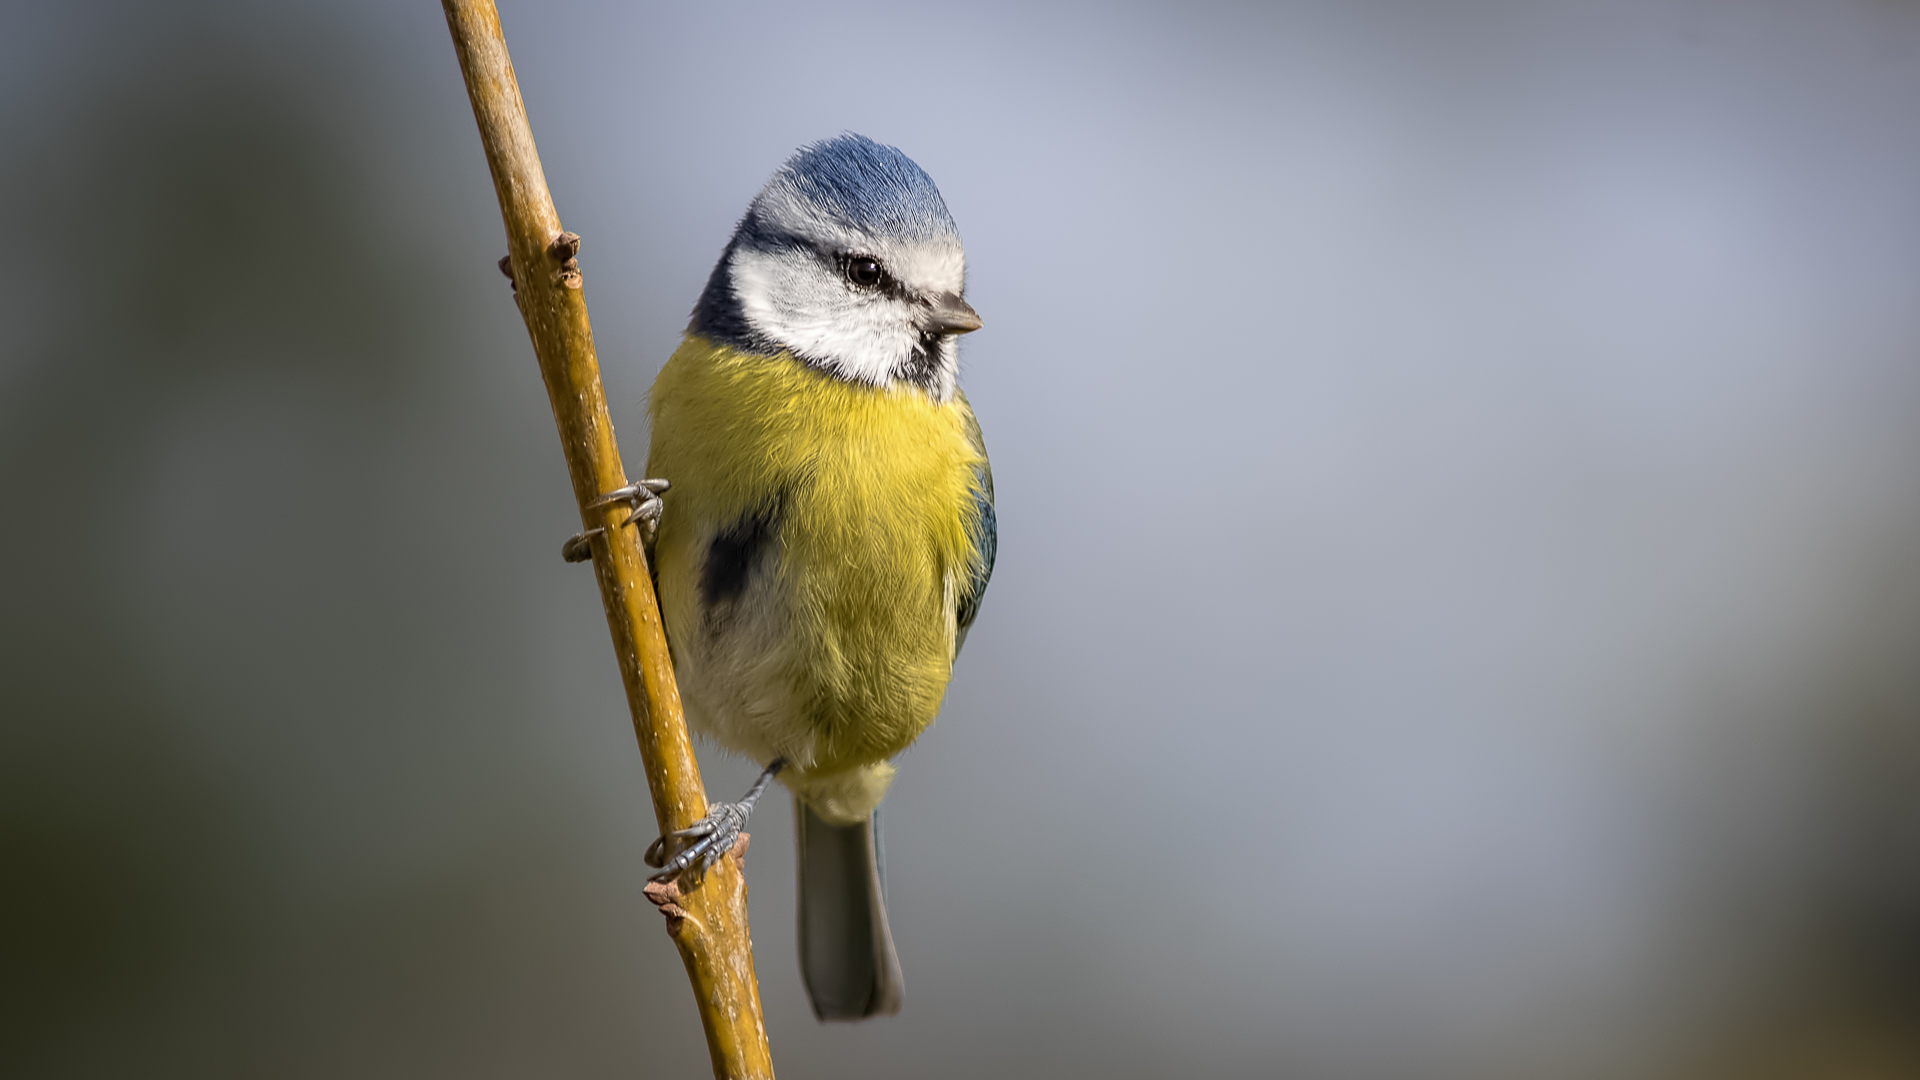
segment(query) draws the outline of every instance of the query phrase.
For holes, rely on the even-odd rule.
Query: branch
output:
[[[593,562],[661,832],[688,827],[707,813],[704,791],[681,708],[653,586],[636,528],[622,527],[627,508],[617,505],[590,510],[587,504],[627,483],[602,389],[576,255],[580,238],[563,232],[537,154],[493,0],[442,0],[507,228],[517,302],[529,331],[558,428],[583,527],[603,529],[592,542]],[[700,1012],[716,1076],[722,1080],[757,1080],[773,1076],[753,966],[740,847],[733,858],[720,858],[690,892],[653,898],[667,914],[668,930],[681,953]]]

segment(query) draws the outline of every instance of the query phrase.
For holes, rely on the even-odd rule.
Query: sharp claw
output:
[[[662,837],[649,846],[644,858],[648,865],[660,868],[649,879],[655,881],[667,881],[690,869],[701,871],[711,862],[720,848],[730,849],[738,834],[738,829],[709,828],[701,837],[685,847],[678,850],[669,858],[666,854],[668,837]],[[669,836],[678,837],[691,830],[683,830]]]
[[[694,841],[672,855],[672,862],[679,868],[684,868],[684,859],[691,854],[695,857],[713,844],[725,830],[722,817],[726,812],[722,803],[707,817],[684,829],[669,832],[652,842],[643,857],[649,866],[661,867],[668,864],[667,850],[677,841]]]
[[[571,537],[563,544],[562,557],[568,563],[584,562],[591,559],[591,538],[605,531],[602,527],[595,527]]]
[[[670,489],[670,481],[663,479],[644,479],[604,494],[589,504],[588,508],[597,508],[620,502],[643,504],[651,502],[659,495]]]
[[[649,879],[655,882],[666,882],[691,869],[699,877],[713,861],[733,849],[746,826],[754,804],[771,781],[786,765],[785,758],[778,758],[766,768],[740,802],[710,804],[708,815],[686,828],[668,833],[651,842],[643,857],[647,865],[659,868]],[[668,855],[668,850],[677,842],[697,837],[694,841]]]
[[[587,505],[587,509],[595,509],[619,503],[631,503],[631,510],[620,526],[641,524],[646,541],[652,542],[665,506],[659,496],[671,487],[669,480],[655,478],[641,480],[604,494]],[[591,537],[604,531],[602,527],[595,527],[574,536],[563,544],[562,557],[569,563],[585,562],[591,558]]]

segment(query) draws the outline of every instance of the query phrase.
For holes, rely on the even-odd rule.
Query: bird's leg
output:
[[[621,526],[640,523],[644,542],[652,543],[664,507],[660,495],[669,489],[671,483],[664,479],[644,479],[603,495],[587,506],[592,509],[619,503],[629,503],[631,511]],[[562,558],[569,563],[588,561],[591,557],[591,538],[605,530],[597,526],[573,536],[563,544]]]
[[[645,863],[659,869],[649,879],[655,882],[667,882],[690,868],[698,878],[710,864],[733,848],[746,824],[754,804],[771,781],[786,765],[785,758],[776,758],[761,774],[740,802],[711,804],[707,815],[688,828],[668,833],[655,840],[644,854]]]

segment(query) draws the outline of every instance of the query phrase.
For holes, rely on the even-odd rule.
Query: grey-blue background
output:
[[[645,453],[644,395],[739,211],[794,146],[847,129],[900,145],[936,177],[964,233],[983,332],[967,340],[962,373],[994,454],[1002,530],[998,572],[939,724],[908,754],[886,812],[891,904],[909,990],[900,1018],[822,1029],[808,1015],[794,965],[789,808],[766,805],[747,864],[774,1058],[785,1076],[1900,1077],[1920,1075],[1920,104],[1920,8],[1896,2],[657,5],[509,0],[503,16],[551,184],[582,255],[607,383],[633,471]],[[0,569],[0,1073],[24,1077],[704,1076],[708,1065],[679,962],[639,891],[651,818],[591,576],[556,557],[576,519],[526,337],[495,268],[505,240],[442,17],[435,3],[138,4],[17,0],[0,17]],[[754,768],[708,755],[710,785],[731,794]]]

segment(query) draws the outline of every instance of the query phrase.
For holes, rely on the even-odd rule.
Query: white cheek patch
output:
[[[767,251],[737,250],[731,271],[734,288],[747,322],[759,334],[792,350],[796,355],[850,379],[876,386],[885,386],[909,358],[918,338],[910,305],[893,297],[853,293],[836,274],[830,274],[812,253],[801,251]]]
[[[951,396],[956,374],[955,351],[950,340],[933,350],[933,370],[915,353],[922,347],[919,304],[900,295],[932,297],[964,288],[964,255],[957,240],[915,243],[880,240],[812,218],[801,231],[796,206],[762,207],[761,212],[779,219],[789,233],[814,237],[816,248],[736,249],[729,268],[732,289],[747,323],[757,335],[787,348],[802,359],[840,377],[881,388],[907,377],[942,401]],[[846,282],[839,267],[824,262],[817,250],[875,255],[901,289],[884,292],[855,289]]]

